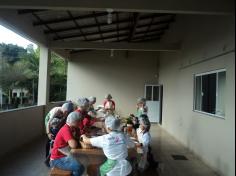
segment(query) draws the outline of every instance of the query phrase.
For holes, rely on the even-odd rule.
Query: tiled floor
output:
[[[167,133],[163,128],[158,125],[152,125],[151,130],[152,139],[152,143],[151,144],[154,156],[157,160],[162,162],[164,167],[163,172],[159,175],[168,176],[216,176],[216,173],[207,166],[195,156],[188,150],[184,147],[174,138]],[[189,160],[174,160],[172,156],[173,155],[183,155]]]
[[[172,137],[167,133],[161,127],[157,125],[152,125],[151,131],[152,137],[152,148],[155,159],[162,162],[164,166],[164,169],[160,176],[217,176],[212,170],[199,160],[190,152],[186,149]],[[5,159],[2,158],[0,164],[0,176],[44,176],[48,175],[48,168],[44,166],[43,159],[44,161],[44,146],[45,140],[42,138],[37,139],[30,144],[19,150],[9,155]],[[175,160],[170,156],[174,154],[179,155],[184,155],[189,160]],[[147,174],[146,172],[145,176],[151,175],[153,176],[156,174]]]

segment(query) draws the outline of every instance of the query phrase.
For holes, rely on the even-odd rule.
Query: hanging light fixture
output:
[[[108,14],[107,15],[107,23],[110,24],[112,23],[112,15],[113,9],[107,9]]]

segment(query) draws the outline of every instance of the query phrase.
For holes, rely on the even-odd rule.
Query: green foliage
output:
[[[53,52],[51,56],[50,75],[50,101],[62,101],[66,100],[66,84],[67,78],[66,71],[67,73],[66,67],[67,69],[67,64],[65,60],[61,58],[54,53]]]
[[[5,59],[8,63],[12,64],[20,60],[21,57],[22,59],[22,56],[26,54],[27,51],[22,47],[20,47],[16,45],[10,44],[0,43],[0,49],[1,57]]]
[[[126,123],[129,124],[133,124],[132,120],[129,116],[126,120]]]
[[[30,45],[25,49],[16,45],[0,43],[0,88],[2,88],[5,95],[8,95],[9,102],[11,102],[11,97],[10,93],[13,88],[26,88],[29,92],[29,97],[32,101],[33,104],[35,104],[37,99],[38,80],[39,68],[39,55],[40,51],[38,47],[35,51]],[[67,75],[66,76],[67,69],[66,71],[67,66],[65,60],[61,58],[54,53],[53,52],[51,56],[50,73],[50,101],[60,101],[65,100],[66,92],[66,81]]]

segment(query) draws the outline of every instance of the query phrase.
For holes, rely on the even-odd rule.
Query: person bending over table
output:
[[[129,174],[132,170],[132,168],[130,164],[126,159],[128,156],[128,151],[127,147],[135,147],[135,145],[133,141],[127,136],[123,133],[117,130],[120,128],[120,120],[111,115],[110,115],[106,118],[105,122],[106,132],[107,130],[108,134],[102,136],[91,138],[89,138],[84,135],[80,136],[85,144],[90,144],[93,146],[97,147],[102,148],[104,153],[107,158],[106,162],[100,166],[99,171],[100,169],[100,175],[103,176],[124,176]]]
[[[76,112],[80,113],[83,119],[82,120],[79,124],[80,132],[82,134],[89,133],[89,130],[92,125],[96,122],[100,122],[101,120],[97,118],[96,117],[96,111],[89,111],[88,113],[89,105],[89,100],[86,98],[79,98],[77,102],[78,106],[78,107],[76,111]]]
[[[61,152],[60,153],[60,149],[67,147],[69,147],[72,149],[78,148],[78,144],[75,137],[78,126],[78,124],[82,119],[81,115],[77,112],[73,112],[69,114],[67,118],[66,123],[59,131],[55,139],[52,151],[51,153],[50,164],[51,167],[56,167],[61,169],[66,170],[72,171],[73,176],[80,176],[83,174],[84,170],[84,166],[71,156],[67,156]]]
[[[45,163],[49,168],[50,154],[50,149],[52,146],[53,140],[55,139],[56,135],[59,130],[65,123],[67,117],[69,113],[73,111],[73,103],[71,102],[67,102],[62,105],[62,107],[55,107],[49,111],[45,118],[45,125],[46,133],[48,137],[46,144],[46,158]]]
[[[88,98],[89,102],[89,106],[88,110],[90,111],[94,111],[95,109],[94,110],[94,105],[96,102],[96,97],[92,96],[91,96]]]

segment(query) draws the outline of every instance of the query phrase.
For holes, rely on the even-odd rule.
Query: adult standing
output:
[[[105,97],[105,99],[103,103],[104,108],[106,112],[113,112],[115,109],[115,103],[112,99],[112,98],[111,94],[107,94]]]
[[[144,114],[147,115],[148,111],[148,107],[146,105],[146,99],[144,98],[138,98],[137,103],[137,114],[136,115],[139,119],[140,117],[140,116]]]

